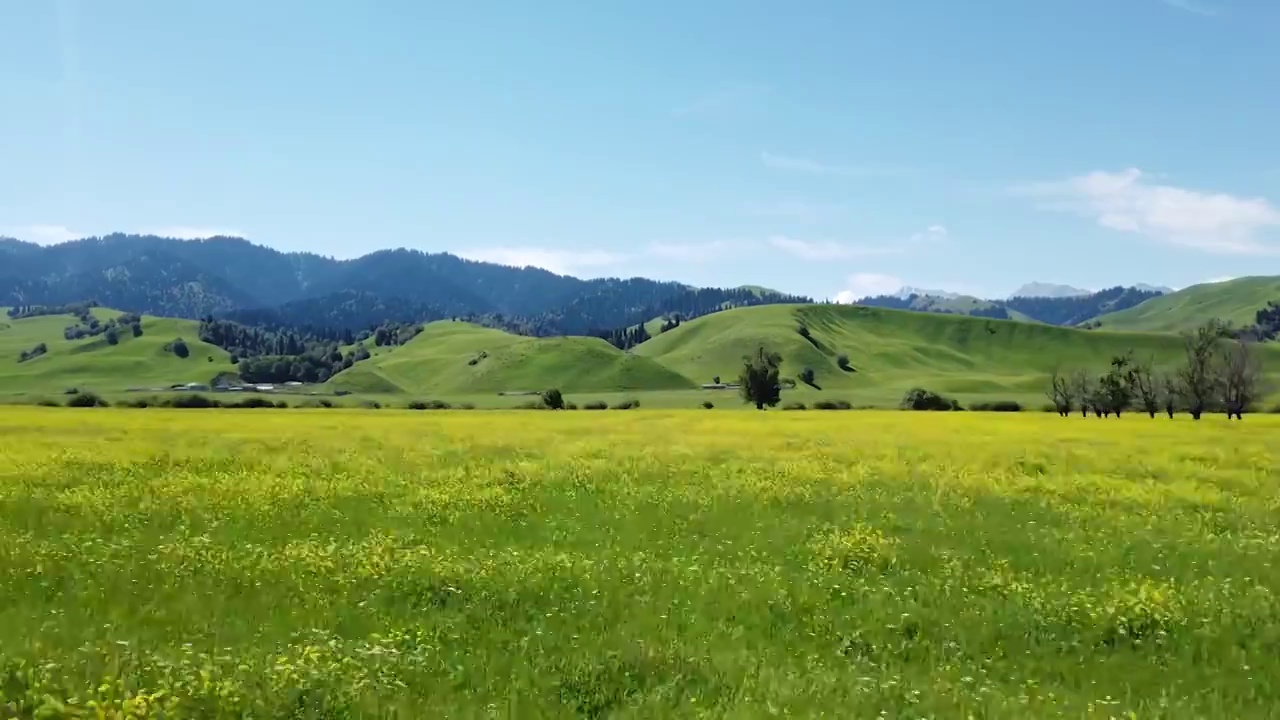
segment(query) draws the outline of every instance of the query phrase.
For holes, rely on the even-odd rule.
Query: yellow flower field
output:
[[[1280,417],[1110,420],[1035,414],[580,412],[207,411],[4,408],[0,427],[0,716],[95,717],[888,717],[1272,717],[1280,702]]]

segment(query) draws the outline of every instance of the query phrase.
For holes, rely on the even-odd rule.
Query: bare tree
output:
[[[1094,392],[1092,379],[1086,371],[1082,370],[1076,370],[1071,376],[1069,384],[1073,395],[1078,402],[1083,417],[1087,417],[1093,398]]]
[[[1187,403],[1193,419],[1199,420],[1215,396],[1218,383],[1218,378],[1215,372],[1214,361],[1215,350],[1226,329],[1218,320],[1211,320],[1194,330],[1182,334],[1186,365],[1179,369],[1178,374],[1180,394]]]
[[[1242,420],[1242,415],[1260,395],[1259,388],[1261,373],[1261,364],[1251,341],[1237,339],[1231,343],[1218,354],[1217,371],[1217,385],[1222,402],[1229,419],[1233,417]]]
[[[1142,408],[1148,413],[1151,418],[1155,418],[1160,408],[1161,392],[1160,379],[1154,374],[1153,367],[1154,361],[1150,358],[1144,361],[1134,361],[1131,370],[1131,376],[1133,389]]]
[[[1164,372],[1160,378],[1160,392],[1164,408],[1171,420],[1175,417],[1180,390],[1180,385],[1177,377],[1175,373]]]
[[[1073,390],[1068,377],[1062,374],[1056,366],[1051,373],[1049,386],[1046,390],[1046,396],[1050,399],[1059,415],[1063,417],[1069,416],[1073,408]]]

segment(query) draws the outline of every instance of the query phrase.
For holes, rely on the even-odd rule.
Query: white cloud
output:
[[[85,237],[86,236],[61,225],[42,225],[38,224],[5,229],[0,235],[9,235],[17,239],[44,245],[56,244]]]
[[[949,231],[945,226],[939,225],[931,225],[923,231],[914,234],[910,237],[910,241],[916,243],[936,243],[948,239],[949,235]]]
[[[803,259],[817,261],[866,256],[896,254],[902,252],[901,248],[882,246],[863,246],[851,245],[825,240],[804,240],[781,235],[768,238],[770,245],[778,249]]]
[[[910,235],[906,241],[898,244],[872,245],[853,245],[827,240],[806,240],[780,235],[769,237],[769,243],[775,248],[806,260],[817,261],[860,257],[894,255],[905,253],[916,245],[941,242],[949,237],[947,229],[941,225],[932,225],[924,230]]]
[[[904,285],[903,281],[895,276],[873,273],[855,273],[847,278],[844,289],[837,293],[834,299],[836,303],[849,304],[868,296],[889,295],[898,292]]]
[[[1193,0],[1161,0],[1164,4],[1177,9],[1204,16],[1216,16],[1219,12],[1218,8]]]
[[[628,259],[626,255],[595,250],[582,251],[566,250],[531,247],[494,247],[459,251],[455,253],[461,258],[516,267],[534,266],[559,274],[572,274],[591,269],[617,265]]]
[[[772,169],[810,174],[843,177],[873,177],[911,174],[911,169],[889,166],[851,166],[830,164],[806,158],[764,151],[760,153],[760,161],[767,167]]]
[[[204,239],[215,237],[233,237],[242,238],[246,235],[240,230],[229,228],[191,226],[173,226],[150,231],[153,235],[187,240]]]
[[[1240,197],[1222,193],[1208,193],[1149,182],[1142,171],[1133,168],[1117,173],[1099,171],[1060,181],[1039,183],[1013,188],[1014,193],[1037,199],[1042,210],[1073,212],[1094,219],[1100,226],[1123,232],[1140,234],[1163,242],[1224,254],[1273,254],[1280,249],[1264,237],[1280,229],[1280,210],[1265,199]]]

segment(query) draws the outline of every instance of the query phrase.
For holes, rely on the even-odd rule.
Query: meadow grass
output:
[[[0,420],[0,703],[6,716],[124,716],[465,717],[1269,717],[1280,704],[1280,494],[1280,417],[1108,421],[1043,415],[864,413],[435,413],[335,411],[212,411],[4,408]]]

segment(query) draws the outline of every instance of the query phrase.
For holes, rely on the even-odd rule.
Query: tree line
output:
[[[372,356],[364,343],[370,342],[377,346],[392,346],[407,343],[421,332],[422,326],[417,324],[388,322],[354,333],[349,330],[318,329],[313,332],[306,330],[251,326],[207,316],[200,320],[199,335],[201,340],[226,350],[241,379],[254,383],[281,383],[293,381],[308,383],[322,383],[338,373]],[[343,352],[341,345],[355,345]]]
[[[1223,411],[1229,418],[1242,419],[1264,392],[1261,361],[1254,341],[1233,332],[1227,324],[1213,320],[1181,335],[1183,356],[1179,365],[1157,369],[1153,359],[1136,359],[1132,351],[1112,358],[1106,371],[1099,376],[1081,368],[1065,374],[1060,368],[1051,372],[1046,393],[1058,414],[1066,418],[1078,410],[1084,418],[1092,413],[1097,417],[1121,416],[1123,412],[1136,408],[1153,418],[1162,411],[1172,418],[1180,411],[1185,411],[1198,421],[1206,411]]]

